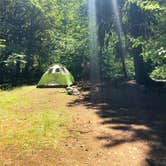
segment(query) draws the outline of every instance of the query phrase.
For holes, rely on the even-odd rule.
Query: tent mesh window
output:
[[[60,68],[56,68],[55,72],[56,70],[56,72],[60,72]]]
[[[49,69],[48,72],[50,75],[53,71],[53,69]]]

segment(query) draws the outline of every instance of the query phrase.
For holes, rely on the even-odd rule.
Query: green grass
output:
[[[14,106],[18,104],[21,105],[27,105],[28,103],[28,99],[25,98],[25,96],[20,96],[16,93],[22,89],[23,88],[17,88],[13,91],[0,91],[0,107],[1,105],[0,109],[4,108],[7,109],[7,107]]]
[[[66,123],[67,122],[66,118],[62,115],[53,111],[49,110],[50,111],[44,111],[36,113],[31,113],[28,115],[22,115],[18,113],[13,114],[9,111],[1,111],[0,118],[0,124],[1,130],[0,128],[1,133],[0,138],[0,143],[6,146],[10,145],[14,145],[21,149],[30,148],[37,148],[52,147],[56,148],[56,146],[59,140],[67,136],[67,132],[66,131],[63,127]]]
[[[0,151],[3,151],[9,148],[16,147],[17,153],[21,153],[24,150],[28,151],[32,150],[36,150],[48,148],[53,149],[57,149],[59,142],[65,138],[68,134],[66,127],[67,124],[70,125],[71,116],[67,111],[64,103],[68,100],[67,94],[57,92],[63,92],[62,89],[55,93],[53,89],[46,90],[39,90],[32,86],[28,87],[23,87],[15,89],[11,91],[0,91]]]

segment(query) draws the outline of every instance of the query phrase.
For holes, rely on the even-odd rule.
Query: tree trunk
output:
[[[120,47],[121,52],[120,55],[122,66],[122,71],[124,75],[124,78],[127,79],[128,77],[126,65],[125,60],[126,55],[126,51],[124,47],[125,47],[123,43],[122,38],[120,34],[121,33],[120,31],[118,35]]]
[[[140,44],[139,46],[135,48],[131,51],[133,51],[134,58],[134,62],[135,72],[136,82],[139,84],[147,84],[150,79],[147,72],[145,67],[145,63],[142,56],[141,55],[142,51],[142,47]]]
[[[0,68],[0,84],[4,83],[3,82],[3,73],[1,69],[1,65]]]

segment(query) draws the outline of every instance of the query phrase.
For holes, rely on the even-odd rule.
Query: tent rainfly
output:
[[[37,86],[37,88],[52,87],[64,87],[72,85],[74,82],[74,78],[70,72],[62,65],[61,64],[57,64],[53,66],[48,69],[42,76]]]

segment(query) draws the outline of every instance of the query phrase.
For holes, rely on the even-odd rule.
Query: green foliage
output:
[[[36,0],[8,0],[7,3],[4,0],[0,2],[0,36],[4,37],[6,41],[6,48],[5,55],[1,61],[5,61],[7,64],[12,58],[14,62],[14,53],[24,54],[26,63],[22,72],[24,72],[18,76],[20,77],[26,73],[26,79],[30,79],[30,77],[34,77],[35,73],[38,72],[40,77],[40,72],[46,70],[46,68],[54,63],[60,63],[64,64],[73,71],[74,75],[79,76],[78,72],[75,71],[76,68],[80,68],[79,72],[81,73],[81,67],[82,60],[88,56],[87,52],[88,48],[87,44],[88,36],[88,31],[86,9],[86,3],[84,0],[78,1],[74,0],[70,1],[63,0],[65,1],[51,0],[52,1],[43,0],[42,1]],[[3,71],[7,69],[3,67]],[[3,77],[7,77],[6,73]],[[10,74],[8,77],[12,77]]]
[[[154,0],[128,0],[127,3],[135,3],[141,8],[145,10],[154,11],[152,10],[156,11],[161,10],[161,6],[160,6],[159,2],[158,2]]]
[[[165,27],[166,23],[166,11],[163,7],[163,9],[160,13],[160,15],[156,15],[156,16],[158,19],[158,24],[153,26],[154,31],[154,35],[149,38],[149,40],[146,40],[144,43],[143,52],[142,54],[146,62],[150,63],[151,65],[151,69],[149,72],[151,77],[155,78],[156,79],[165,79],[166,75],[165,67],[166,61],[166,44],[165,46],[166,40],[166,31]]]
[[[165,80],[166,78],[166,64],[165,64],[162,66],[156,67],[150,75],[152,78],[161,80]]]
[[[22,55],[14,53],[11,55],[9,55],[8,59],[4,61],[1,61],[7,66],[11,66],[9,65],[13,66],[17,64],[18,63],[25,64],[26,63],[25,59],[25,55]]]
[[[90,56],[89,53],[89,39],[88,24],[87,1],[83,0],[77,1],[79,0],[49,0],[1,0],[0,3],[0,83],[6,82],[10,82],[14,85],[23,82],[33,82],[39,79],[42,73],[51,65],[55,63],[64,64],[73,74],[76,79],[81,79],[82,75],[84,71],[83,64],[89,63]],[[166,40],[166,9],[164,0],[126,0],[128,1],[120,0],[117,1],[120,19],[119,21],[122,28],[123,32],[118,32],[116,13],[112,12],[114,11],[113,5],[110,0],[96,0],[98,32],[99,55],[101,64],[100,63],[103,78],[114,78],[123,77],[125,69],[128,72],[129,78],[133,78],[134,71],[133,66],[137,67],[137,64],[142,64],[141,69],[145,66],[149,70],[144,72],[152,73],[157,67],[165,65],[165,55],[161,56],[160,57],[159,52],[166,50],[165,46]],[[144,58],[146,64],[138,62],[141,58],[133,63],[132,57],[136,57],[136,54],[140,54],[139,56]],[[137,71],[134,75],[138,75]]]
[[[128,37],[129,41],[131,44],[131,48],[136,48],[140,45],[144,45],[144,39],[143,41],[142,37],[134,38],[130,37],[129,35]]]
[[[1,39],[0,40],[0,52],[6,48],[5,42],[7,42],[5,40]]]

